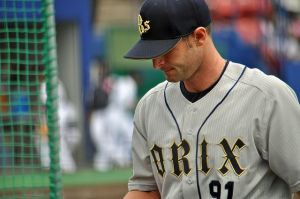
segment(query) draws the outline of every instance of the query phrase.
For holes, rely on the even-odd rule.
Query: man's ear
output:
[[[207,32],[205,28],[203,27],[199,27],[197,28],[196,28],[193,34],[193,37],[195,42],[197,46],[201,46],[205,44],[204,43],[207,37]]]

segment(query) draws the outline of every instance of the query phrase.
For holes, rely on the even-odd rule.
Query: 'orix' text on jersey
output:
[[[234,173],[238,176],[243,175],[247,169],[242,167],[238,160],[238,156],[234,153],[237,148],[240,152],[246,145],[241,138],[237,138],[234,143],[230,144],[226,138],[222,138],[218,144],[222,148],[224,155],[219,158],[224,158],[223,164],[217,169],[224,177],[230,170],[228,166],[230,165]],[[189,143],[185,138],[178,145],[175,141],[169,148],[171,155],[169,159],[172,163],[173,167],[173,171],[171,173],[177,177],[180,177],[183,172],[186,176],[190,173],[192,169],[189,163],[189,158],[194,158],[189,156],[191,148]],[[208,163],[209,153],[207,147],[209,144],[204,137],[199,144],[199,154],[200,162],[199,171],[207,175],[212,169]],[[163,153],[163,148],[156,144],[154,144],[150,151],[158,172],[163,178],[166,172],[164,160],[165,160]]]

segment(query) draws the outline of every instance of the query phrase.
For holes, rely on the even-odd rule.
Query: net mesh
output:
[[[0,0],[0,7],[0,122],[0,198],[61,198],[60,174],[58,154],[59,143],[57,116],[57,75],[55,29],[53,1],[49,0]]]

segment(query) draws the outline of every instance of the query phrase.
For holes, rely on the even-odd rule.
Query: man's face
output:
[[[172,50],[165,54],[159,57],[152,59],[154,69],[158,69],[162,70],[166,78],[170,82],[175,82],[188,80],[193,77],[193,75],[198,69],[201,64],[202,56],[201,49],[197,48],[193,43],[191,38],[182,38],[178,43]]]

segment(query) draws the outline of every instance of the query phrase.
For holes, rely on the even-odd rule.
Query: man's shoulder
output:
[[[283,81],[279,78],[273,75],[269,75],[260,70],[256,68],[247,68],[244,75],[243,76],[240,80],[240,82],[249,87],[249,88],[256,89],[263,94],[268,98],[272,98],[276,97],[276,95],[284,94],[290,95],[294,97],[296,97],[295,92]],[[238,68],[243,68],[243,65],[235,63],[232,63],[232,67],[231,65],[233,71],[237,70],[241,70]]]

